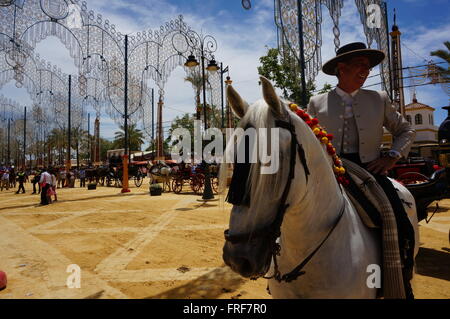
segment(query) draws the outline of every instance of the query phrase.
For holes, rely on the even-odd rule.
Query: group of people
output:
[[[27,177],[24,170],[20,170],[17,174],[14,167],[15,166],[0,166],[0,191],[3,191],[3,189],[9,190],[11,188],[16,188],[16,185],[18,181],[19,183],[19,188],[17,191],[18,194],[20,190],[23,190],[23,184],[25,181]]]
[[[0,166],[0,192],[4,189],[8,190],[11,188],[15,189],[18,182],[16,194],[25,193],[25,188],[24,183],[31,182],[33,186],[33,190],[32,194],[41,194],[41,204],[45,205],[49,204],[53,201],[57,201],[56,189],[65,187],[74,188],[76,179],[80,179],[80,187],[85,187],[86,172],[84,167],[80,167],[79,171],[76,169],[67,171],[66,168],[47,168],[21,169],[16,173],[14,166]],[[54,199],[52,201],[52,195]]]

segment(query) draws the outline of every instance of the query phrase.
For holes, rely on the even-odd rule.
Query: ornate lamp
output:
[[[192,68],[190,67],[195,67],[199,65],[199,63],[195,57],[195,56],[191,54],[192,55],[189,55],[187,60],[185,64],[183,64],[187,67]]]
[[[206,69],[211,72],[217,72],[219,70],[219,66],[218,66],[216,61],[213,58],[209,63]]]

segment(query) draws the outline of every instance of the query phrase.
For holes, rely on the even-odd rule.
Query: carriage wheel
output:
[[[134,176],[134,184],[137,186],[135,187],[139,187],[141,186],[143,181],[143,177],[139,174],[136,176]]]
[[[197,195],[203,193],[204,185],[204,175],[199,173],[199,174],[194,175],[191,180],[191,188],[194,192]]]
[[[181,193],[183,186],[183,180],[182,178],[172,179],[171,185],[173,192],[177,194]]]
[[[430,179],[426,176],[420,173],[416,172],[406,172],[397,177],[397,181],[398,181],[405,185],[412,184],[418,184],[429,181]]]
[[[212,189],[215,194],[218,194],[219,186],[219,179],[216,177],[211,177],[211,185]]]
[[[107,187],[111,187],[112,185],[112,181],[113,181],[108,175],[106,178],[106,185]]]

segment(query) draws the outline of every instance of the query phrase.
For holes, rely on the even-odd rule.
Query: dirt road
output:
[[[200,197],[185,193],[180,195],[168,193],[158,197],[149,197],[147,179],[141,188],[131,187],[132,193],[120,194],[120,189],[101,187],[91,191],[79,188],[58,190],[58,201],[48,206],[38,206],[39,196],[30,194],[31,184],[26,184],[27,193],[16,195],[13,190],[0,192],[0,269],[8,274],[8,288],[0,292],[0,298],[228,298],[271,298],[266,291],[266,281],[262,279],[255,281],[246,280],[230,271],[222,262],[223,231],[227,228],[230,206],[217,201],[206,204],[198,201]],[[450,225],[450,199],[439,203],[441,208],[429,224],[421,223],[421,244],[417,262],[417,275],[415,281],[415,293],[417,298],[450,298],[450,254],[448,233]],[[81,272],[80,288],[68,288],[67,283],[77,265]]]

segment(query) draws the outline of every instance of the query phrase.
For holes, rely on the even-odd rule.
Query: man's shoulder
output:
[[[386,91],[378,90],[374,90],[360,89],[360,94],[364,96],[376,97],[380,97],[383,99],[388,97],[387,93]]]
[[[315,95],[310,98],[310,102],[317,103],[319,103],[327,99],[329,96],[335,90],[328,92]]]

